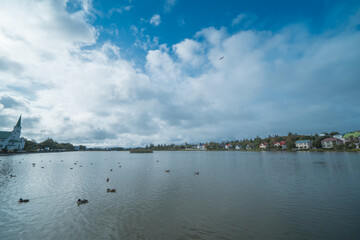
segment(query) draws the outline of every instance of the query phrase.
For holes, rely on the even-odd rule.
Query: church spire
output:
[[[16,127],[21,127],[21,114],[16,125]]]

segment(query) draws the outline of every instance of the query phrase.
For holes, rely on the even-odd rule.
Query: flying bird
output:
[[[218,59],[221,60],[225,57],[223,55],[221,58]]]

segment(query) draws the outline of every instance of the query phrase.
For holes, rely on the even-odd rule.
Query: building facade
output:
[[[266,142],[264,142],[260,144],[259,147],[259,148],[264,150],[268,148],[268,143]]]
[[[25,145],[25,139],[20,137],[21,133],[21,116],[20,116],[17,123],[14,127],[12,131],[0,131],[0,150],[14,151],[15,150],[23,150]]]
[[[274,142],[274,147],[280,148],[281,146],[282,149],[286,149],[287,148],[286,141],[280,141],[278,142]]]
[[[295,142],[296,148],[301,149],[310,149],[312,146],[312,144],[310,140],[300,140]]]
[[[328,148],[326,149],[333,148],[337,145],[339,145],[343,143],[342,141],[336,138],[327,138],[321,141],[322,148]]]

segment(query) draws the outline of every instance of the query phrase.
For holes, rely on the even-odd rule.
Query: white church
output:
[[[23,149],[25,145],[25,139],[21,137],[20,139],[21,129],[21,116],[20,116],[17,123],[14,127],[12,131],[0,131],[0,151],[3,149],[5,149],[9,151],[18,150],[23,150]]]

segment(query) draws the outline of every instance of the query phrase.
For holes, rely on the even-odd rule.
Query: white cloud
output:
[[[171,46],[159,45],[156,37],[145,35],[141,29],[132,26],[135,35],[144,37],[148,51],[143,69],[124,59],[120,48],[112,43],[96,44],[98,31],[87,21],[89,8],[73,13],[66,12],[62,3],[50,1],[27,2],[9,1],[2,2],[0,28],[0,122],[11,128],[22,111],[23,115],[23,136],[41,141],[51,136],[58,141],[109,146],[137,146],[151,143],[190,142],[249,137],[276,133],[285,134],[289,131],[304,132],[334,130],[351,130],[358,126],[359,112],[353,105],[358,99],[360,54],[360,32],[348,27],[338,29],[333,33],[325,33],[312,37],[303,25],[291,25],[277,32],[248,30],[229,34],[225,28],[216,29],[212,27],[200,30],[193,38],[186,39]]]
[[[175,5],[177,1],[178,0],[166,0],[165,2],[164,11],[167,12],[171,12],[172,9]]]
[[[198,66],[202,63],[203,59],[202,55],[203,51],[203,46],[198,42],[194,40],[189,39],[185,39],[185,40],[173,46],[173,49],[178,57],[184,62],[188,63],[194,66],[194,67]]]
[[[120,14],[124,12],[130,11],[133,7],[134,6],[128,5],[124,5],[126,6],[122,6],[119,8],[113,8],[109,10],[109,15],[111,16],[114,12],[115,14],[115,12]]]
[[[150,25],[151,24],[155,26],[158,26],[161,22],[160,16],[159,14],[155,14],[151,17],[150,21]]]
[[[236,25],[240,23],[245,17],[246,19],[246,15],[244,14],[240,14],[235,18],[233,19],[232,24],[232,25]]]

